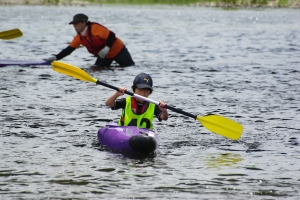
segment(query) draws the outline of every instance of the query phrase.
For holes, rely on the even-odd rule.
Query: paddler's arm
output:
[[[75,49],[79,47],[81,43],[80,42],[80,36],[78,35],[76,35],[73,40],[70,44],[69,46],[64,49],[59,53],[57,55],[53,55],[50,57],[46,59],[43,59],[46,61],[50,63],[51,63],[56,60],[59,60],[71,54]]]
[[[59,60],[71,54],[71,53],[76,49],[70,46],[68,46],[68,47],[64,49],[59,53],[56,55],[55,55],[57,60]]]
[[[168,118],[168,112],[166,108],[163,107],[167,104],[164,102],[160,101],[159,106],[159,108],[162,112],[159,117],[160,117],[161,120],[167,120]]]
[[[105,105],[110,107],[114,107],[115,102],[118,97],[124,95],[126,90],[126,88],[122,87],[121,88],[120,86],[119,91],[116,92],[111,96],[107,99]]]
[[[59,60],[69,55],[76,49],[80,46],[81,42],[80,36],[78,33],[73,39],[72,41],[67,48],[63,49],[61,52],[56,55],[55,55],[57,60]]]
[[[111,31],[110,31],[109,35],[107,39],[107,44],[106,45],[111,48],[111,47],[116,39],[115,33]]]

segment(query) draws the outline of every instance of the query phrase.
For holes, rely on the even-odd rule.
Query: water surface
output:
[[[115,32],[124,41],[137,65],[129,68],[93,71],[88,67],[96,61],[83,47],[61,61],[83,68],[92,76],[113,85],[130,88],[135,75],[144,72],[151,74],[154,82],[154,93],[149,97],[155,100],[163,100],[176,107],[200,116],[213,113],[235,120],[244,126],[243,136],[237,141],[232,141],[208,131],[196,120],[171,111],[168,122],[154,122],[160,139],[160,146],[156,156],[138,157],[108,151],[97,143],[96,131],[110,121],[118,118],[120,111],[112,111],[104,105],[106,98],[115,92],[110,89],[74,79],[53,71],[50,66],[25,67],[17,66],[4,67],[0,69],[0,88],[1,110],[0,114],[1,140],[0,191],[1,199],[115,199],[159,199],[298,199],[300,186],[299,163],[299,119],[300,80],[299,75],[300,31],[298,10],[280,9],[226,11],[221,9],[159,6],[109,6],[75,7],[0,6],[1,31],[19,27],[24,34],[22,38],[0,42],[0,59],[40,60],[58,52],[68,45],[75,33],[73,27],[68,24],[76,13],[86,13],[94,21],[101,23]]]

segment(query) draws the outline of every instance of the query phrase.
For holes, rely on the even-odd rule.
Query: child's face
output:
[[[147,98],[150,94],[151,92],[151,90],[147,88],[136,88],[134,92],[135,93],[142,96]],[[136,100],[140,102],[145,102],[143,100],[136,98]]]

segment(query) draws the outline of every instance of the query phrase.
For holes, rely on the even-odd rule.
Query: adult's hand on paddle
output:
[[[56,56],[54,55],[50,57],[45,59],[43,59],[49,63],[53,63],[52,62],[57,60]]]
[[[101,50],[100,50],[98,54],[100,58],[104,59],[108,53],[110,49],[110,47],[106,46]]]

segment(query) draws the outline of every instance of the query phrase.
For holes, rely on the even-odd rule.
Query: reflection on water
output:
[[[220,168],[224,166],[232,166],[243,160],[243,158],[238,154],[229,153],[226,153],[222,154],[208,154],[206,157],[206,164],[208,168]]]
[[[125,43],[136,63],[134,67],[106,69],[95,71],[89,67],[96,61],[84,48],[78,49],[62,61],[82,68],[92,76],[115,86],[131,87],[133,78],[142,71],[152,75],[154,82],[154,91],[150,98],[158,101],[163,100],[172,106],[196,115],[204,116],[211,112],[237,121],[245,127],[242,136],[238,141],[231,141],[207,130],[196,120],[171,111],[169,120],[163,123],[155,119],[154,125],[160,139],[160,146],[157,154],[146,157],[133,156],[109,151],[97,143],[97,130],[119,117],[121,111],[113,111],[104,105],[106,98],[115,92],[111,89],[88,82],[83,82],[53,71],[50,66],[12,66],[0,68],[0,99],[1,103],[0,119],[1,135],[0,194],[2,199],[110,199],[114,198],[163,199],[274,199],[278,198],[299,199],[299,179],[299,110],[300,89],[299,66],[300,42],[299,11],[282,9],[225,11],[221,9],[157,6],[119,6],[56,7],[1,6],[0,11],[1,29],[8,30],[17,27],[23,31],[23,37],[8,41],[0,40],[0,59],[40,60],[65,48],[75,33],[73,27],[67,24],[75,13],[88,13],[91,20],[102,23],[115,32]]]

